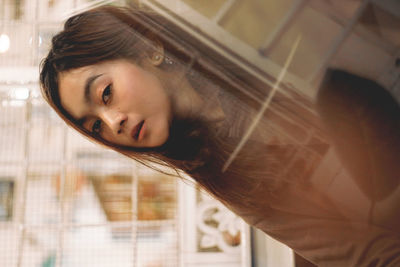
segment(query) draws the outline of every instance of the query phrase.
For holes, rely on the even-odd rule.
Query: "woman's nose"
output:
[[[127,120],[127,115],[119,111],[110,109],[108,110],[103,112],[103,118],[102,118],[105,124],[110,128],[113,133],[118,134],[122,133],[123,127],[125,123]]]

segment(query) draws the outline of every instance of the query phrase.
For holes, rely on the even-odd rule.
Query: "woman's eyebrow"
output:
[[[83,126],[84,122],[85,123],[87,119],[86,115],[85,117],[78,119],[75,123],[76,125]]]
[[[84,90],[84,95],[85,103],[90,103],[91,101],[90,93],[91,89],[91,87],[94,81],[99,77],[103,75],[104,74],[97,74],[99,75],[94,75],[87,78],[85,83]]]

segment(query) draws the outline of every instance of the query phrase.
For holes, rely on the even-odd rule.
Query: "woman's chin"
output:
[[[148,136],[147,140],[143,140],[145,141],[141,147],[152,148],[163,146],[167,141],[169,137],[169,133],[167,132],[165,133],[154,133],[150,136]]]

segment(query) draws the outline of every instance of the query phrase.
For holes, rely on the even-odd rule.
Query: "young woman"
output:
[[[143,11],[111,7],[101,7],[72,17],[66,22],[63,30],[53,38],[51,51],[42,63],[40,79],[44,98],[68,124],[92,140],[151,166],[155,163],[168,166],[191,176],[206,190],[251,224],[292,248],[307,259],[321,266],[400,266],[400,229],[396,226],[400,216],[398,181],[399,169],[396,158],[400,151],[399,126],[400,110],[395,100],[376,83],[342,71],[329,71],[321,87],[316,103],[317,109],[330,134],[318,127],[312,128],[319,138],[310,135],[301,142],[301,127],[294,127],[290,136],[281,131],[271,122],[290,123],[272,111],[266,113],[231,163],[227,163],[248,129],[260,106],[260,102],[245,90],[235,90],[235,85],[220,77],[229,77],[230,73],[216,66],[207,65],[198,49],[174,37],[173,26],[163,22],[154,14]],[[290,106],[282,95],[277,95],[273,104],[277,110]],[[254,94],[267,95],[269,88],[262,88]],[[326,140],[332,140],[331,146]]]

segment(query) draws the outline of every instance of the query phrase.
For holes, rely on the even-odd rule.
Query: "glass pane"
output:
[[[91,142],[86,138],[76,131],[68,127],[67,131],[64,137],[66,144],[65,150],[66,148],[65,155],[66,159],[70,161],[75,161],[81,157],[81,156],[85,158],[88,155],[94,151],[98,154],[100,149],[97,145]],[[84,162],[88,165],[79,166],[85,169],[85,166],[95,169],[92,162]],[[77,162],[76,162],[76,164],[82,164]]]
[[[91,227],[81,227],[68,230],[64,234],[64,248],[62,262],[61,266],[66,267],[84,266],[91,267],[112,267],[116,266],[121,267],[131,267],[133,260],[133,245],[131,241],[131,231],[128,227],[123,230],[117,227],[99,226],[95,226]]]
[[[105,214],[107,222],[126,221],[132,221],[132,176],[123,174],[117,173],[106,175],[108,174],[100,175],[89,175],[90,179],[93,184],[98,200],[104,214]]]
[[[72,166],[68,168],[65,175],[64,190],[64,201],[68,201],[68,220],[76,224],[102,224],[123,221],[131,221],[132,217],[132,182],[133,164],[128,160],[121,157],[115,154],[104,151],[77,150],[71,162]]]
[[[60,170],[59,166],[55,166],[36,164],[34,167],[29,169],[29,174],[28,176],[25,207],[25,223],[28,225],[43,225],[56,224],[60,223],[60,214],[62,203],[60,202],[59,191],[59,186],[57,182],[57,175]]]
[[[312,73],[317,70],[318,67],[321,63],[321,61],[328,52],[332,45],[333,40],[335,39],[342,29],[343,28],[323,14],[310,8],[305,8],[298,16],[295,21],[277,44],[273,48],[269,58],[281,66],[283,66],[286,59],[293,44],[298,36],[301,36],[301,40],[295,56],[289,67],[289,71],[305,79],[309,78]]]
[[[383,74],[390,75],[391,73],[387,72],[388,67],[394,66],[395,61],[390,54],[380,47],[372,43],[368,42],[357,34],[351,34],[346,40],[337,52],[333,62],[337,67],[346,69],[347,68],[351,70],[354,69],[370,78],[378,79]],[[385,85],[388,86],[387,82]]]
[[[272,1],[258,0],[249,0],[247,1],[239,1],[225,17],[220,23],[222,27],[232,34],[253,47],[258,49],[279,24],[294,2],[293,0]]]
[[[39,65],[41,60],[47,55],[50,49],[51,42],[51,38],[61,29],[61,24],[57,23],[52,23],[54,24],[39,25],[38,41],[37,39],[36,42],[36,52],[35,65]]]
[[[20,232],[17,227],[15,227],[11,225],[7,225],[1,224],[3,225],[0,225],[0,266],[17,266],[18,252],[18,244],[20,236]]]
[[[10,67],[13,66],[30,66],[34,64],[33,60],[34,56],[33,49],[33,43],[34,29],[33,25],[29,23],[17,22],[1,22],[2,24],[1,32],[2,40],[2,45],[0,49],[0,66]],[[7,45],[5,45],[3,37],[7,39]]]
[[[29,133],[29,145],[30,157],[33,162],[56,162],[62,159],[63,155],[63,145],[64,147],[63,133],[65,130],[65,126],[57,123],[53,123],[46,118],[41,118],[38,116],[31,119],[31,125]],[[33,108],[32,115],[35,111],[39,111],[33,104]],[[46,112],[51,111],[46,108]]]
[[[352,18],[352,17],[360,6],[360,5],[362,1],[360,0],[342,0],[328,1],[312,0],[308,2],[308,6],[309,5],[327,15],[329,14],[339,19],[343,19],[347,20]]]
[[[400,36],[398,31],[400,28],[400,18],[385,10],[376,5],[370,4],[365,11],[361,17],[359,21],[359,26],[366,28],[369,31],[375,34],[377,37],[389,42],[396,46],[400,46]]]
[[[150,220],[174,220],[176,215],[176,179],[179,178],[164,175],[159,173],[147,171],[147,173],[140,173],[138,185],[138,219],[143,221]]]
[[[56,266],[57,250],[59,237],[60,235],[57,228],[43,229],[34,228],[25,230],[24,238],[22,263],[21,266],[24,267],[49,267]]]
[[[24,144],[25,146],[24,137],[24,127],[26,123],[26,104],[24,99],[17,99],[16,94],[26,92],[25,88],[13,89],[4,89],[0,98],[1,103],[0,106],[0,160],[3,162],[10,162],[20,160],[24,157]],[[21,94],[21,98],[26,96]]]
[[[209,18],[211,18],[216,15],[218,11],[227,0],[208,0],[204,1],[192,0],[183,0],[181,1],[187,4],[200,13]]]
[[[172,267],[178,266],[177,237],[177,229],[169,224],[164,224],[147,222],[139,224],[137,234],[135,234],[136,242],[132,242],[132,231],[130,226],[104,226],[82,227],[72,229],[65,233],[63,260],[62,266],[67,267],[83,266],[92,267],[112,267],[116,266],[120,267],[129,266],[147,267],[151,266]],[[136,253],[132,252],[136,249]],[[133,258],[135,254],[137,258]]]
[[[83,2],[79,0],[77,1],[66,1],[48,0],[50,1],[42,0],[38,0],[40,3],[39,7],[38,5],[39,11],[39,16],[41,20],[46,21],[60,21],[60,15],[67,17],[68,17],[67,12],[69,12],[75,7],[76,9],[76,3],[79,2]]]
[[[29,129],[28,133],[29,137],[28,142],[29,156],[32,162],[58,162],[62,157],[62,151],[64,143],[62,139],[65,126],[61,124],[61,120],[55,116],[54,112],[41,97],[40,92],[36,89],[30,91],[31,97],[29,108],[30,112],[26,122],[29,123]]]
[[[156,224],[149,222],[147,222],[139,225],[136,247],[137,253],[137,266],[144,267],[150,266],[171,267],[179,266],[178,261],[178,234],[177,236],[178,229],[168,224]]]

